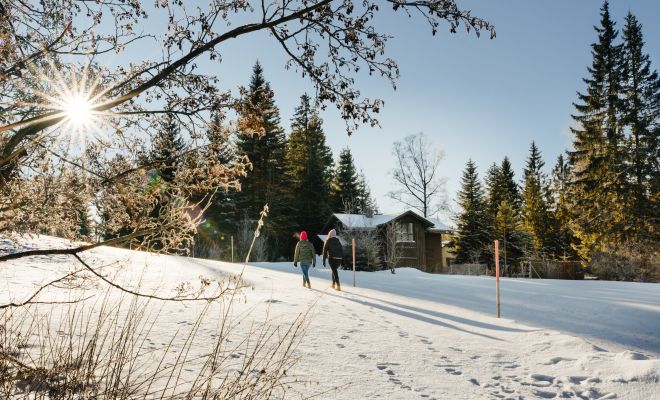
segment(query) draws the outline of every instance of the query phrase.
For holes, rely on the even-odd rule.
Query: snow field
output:
[[[516,399],[524,398],[625,399],[660,399],[660,286],[634,283],[503,279],[502,284],[503,319],[494,318],[494,282],[493,278],[432,275],[405,268],[393,275],[388,272],[357,273],[357,288],[352,287],[352,271],[340,271],[343,292],[336,292],[330,287],[330,270],[320,266],[310,271],[312,290],[303,288],[300,271],[288,263],[260,263],[245,267],[243,278],[251,285],[232,306],[231,317],[242,322],[234,326],[230,340],[239,341],[254,332],[254,327],[267,320],[274,327],[287,328],[301,313],[310,312],[307,329],[295,351],[296,365],[287,372],[287,398],[358,399]],[[182,281],[196,282],[199,276],[224,277],[241,272],[242,265],[179,257],[153,255],[103,247],[84,256],[96,266],[107,265],[102,271],[111,272],[119,265],[126,265],[116,278],[125,285],[141,281],[144,288],[160,288],[159,294],[168,295]],[[27,258],[5,263],[0,270],[0,301],[19,300],[39,284],[76,265],[74,259],[61,256]],[[203,303],[158,304],[157,320],[144,341],[150,350],[164,347],[174,332],[194,325]],[[217,318],[211,315],[199,324],[200,342],[189,349],[191,357],[201,356],[209,350],[203,345],[217,334]],[[40,237],[31,244],[61,246],[63,241]],[[182,337],[173,341],[169,350],[173,355],[185,348]],[[50,289],[39,297],[40,301],[68,295]],[[238,346],[233,356],[238,364],[245,357]],[[193,376],[195,370],[183,372]]]

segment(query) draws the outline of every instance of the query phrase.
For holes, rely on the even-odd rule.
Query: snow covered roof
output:
[[[419,218],[428,222],[430,226],[427,228],[432,231],[447,231],[451,229],[437,218],[425,218],[413,211],[410,210],[396,214],[376,214],[371,217],[361,214],[355,214],[335,213],[334,216],[348,229],[363,229],[368,230],[375,229],[379,226],[390,222],[397,219],[405,214],[414,214]]]
[[[450,231],[451,229],[450,227],[438,219],[436,218],[425,218],[434,225],[433,227],[429,228],[429,230],[434,231]]]

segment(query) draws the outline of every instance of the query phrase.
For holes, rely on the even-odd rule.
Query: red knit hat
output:
[[[306,232],[307,231],[302,231],[300,234],[300,240],[306,241],[308,240],[308,236]]]

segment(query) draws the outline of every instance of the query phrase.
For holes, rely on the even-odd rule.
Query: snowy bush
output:
[[[657,244],[634,241],[629,241],[620,246],[610,247],[602,251],[596,252],[589,263],[589,269],[601,279],[652,282],[660,281],[660,254],[658,251]]]
[[[244,285],[240,279],[214,282],[203,278],[202,287],[211,294],[223,292],[224,302],[203,301],[195,308],[188,307],[187,316],[183,323],[172,330],[172,314],[181,312],[180,301],[160,302],[113,290],[101,291],[83,273],[77,273],[50,294],[58,293],[69,301],[11,306],[0,304],[0,399],[80,400],[85,399],[267,399],[284,397],[288,371],[296,361],[292,356],[305,328],[305,317],[300,317],[291,326],[277,327],[268,321],[240,330],[226,307],[241,297],[240,290]],[[189,291],[194,284],[184,283],[178,288],[182,293]]]
[[[346,230],[341,233],[342,242],[349,244],[344,247],[343,267],[347,269],[352,269],[352,240],[355,239],[356,245],[356,270],[367,271],[374,271],[383,269],[383,265],[381,253],[381,241],[376,230]]]

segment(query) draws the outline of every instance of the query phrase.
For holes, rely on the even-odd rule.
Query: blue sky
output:
[[[418,19],[411,21],[401,13],[385,16],[379,21],[381,29],[395,36],[389,44],[387,55],[396,59],[401,69],[401,77],[396,92],[382,79],[365,79],[358,83],[365,95],[385,99],[385,107],[380,114],[381,128],[363,127],[349,138],[337,113],[331,110],[322,114],[328,142],[336,156],[343,147],[350,146],[359,168],[364,170],[382,212],[394,212],[402,208],[385,196],[394,184],[388,172],[393,168],[392,143],[410,134],[423,131],[447,154],[440,167],[448,181],[447,188],[452,208],[465,164],[470,157],[477,163],[481,176],[489,165],[509,155],[519,178],[532,139],[539,145],[550,171],[558,154],[571,145],[569,129],[577,90],[583,90],[582,80],[591,61],[590,44],[597,39],[592,25],[598,25],[601,0],[555,0],[551,1],[505,0],[472,1],[458,0],[459,7],[471,9],[474,15],[487,19],[496,26],[497,38],[493,40],[460,31],[456,35],[443,28],[433,37],[428,26]],[[290,118],[301,94],[312,89],[310,84],[294,71],[284,69],[286,58],[273,39],[262,33],[226,43],[219,49],[223,56],[222,64],[203,65],[219,75],[223,88],[234,88],[248,83],[252,66],[258,58],[274,90],[284,126],[288,132]],[[609,8],[620,29],[626,14],[630,9],[643,24],[647,52],[651,54],[654,69],[658,69],[660,48],[660,0],[612,0]]]

